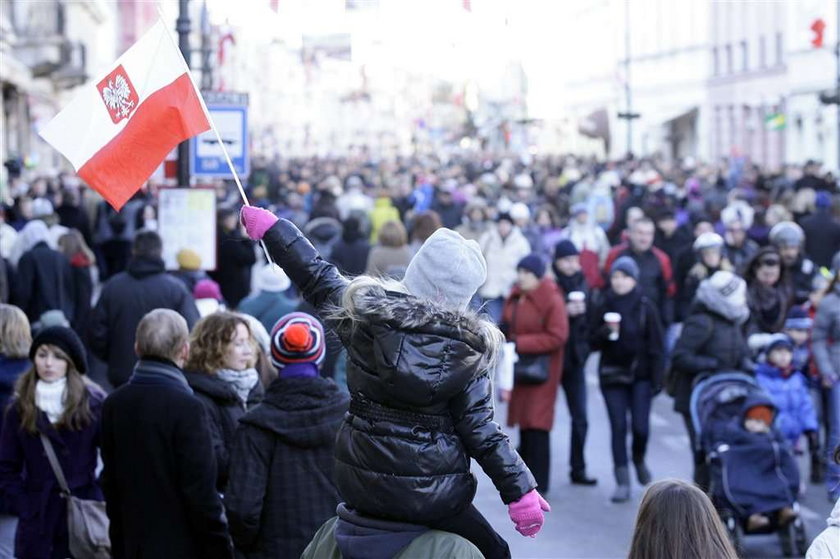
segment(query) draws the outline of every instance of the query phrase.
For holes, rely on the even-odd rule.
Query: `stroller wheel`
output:
[[[797,555],[801,556],[805,556],[808,548],[808,541],[804,523],[801,518],[798,518],[792,523],[790,528],[793,533]]]
[[[741,557],[743,550],[743,530],[737,518],[730,514],[726,514],[724,517],[724,523],[730,538],[730,540],[737,555]]]
[[[786,557],[794,557],[795,552],[794,547],[795,531],[794,524],[793,522],[788,525],[780,527],[778,533],[783,556]]]

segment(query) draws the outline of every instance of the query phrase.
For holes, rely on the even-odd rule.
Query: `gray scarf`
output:
[[[258,372],[253,368],[249,368],[241,371],[237,371],[229,369],[222,369],[217,372],[217,376],[232,387],[243,404],[247,403],[250,392],[256,385],[259,380]]]

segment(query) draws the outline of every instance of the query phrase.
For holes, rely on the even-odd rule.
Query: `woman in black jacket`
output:
[[[757,333],[776,333],[782,330],[787,313],[793,301],[793,293],[786,278],[787,272],[782,264],[779,252],[774,247],[762,247],[748,265],[744,275],[747,285],[747,302],[751,316],[745,327],[745,332],[748,336]]]
[[[272,559],[280,557],[299,557],[321,525],[334,515],[340,499],[333,480],[333,456],[336,434],[349,405],[349,397],[331,380],[320,376],[319,367],[325,355],[323,328],[317,319],[304,313],[292,313],[282,318],[273,329],[271,339],[272,363],[279,369],[279,377],[270,384],[262,402],[241,418],[231,454],[229,483],[225,495],[225,505],[236,547],[249,559]]]
[[[228,312],[216,312],[205,317],[196,324],[191,334],[189,358],[185,366],[184,376],[207,413],[217,466],[217,487],[223,492],[228,478],[229,456],[239,419],[251,408],[261,401],[264,392],[259,380],[259,372],[255,369],[256,359],[251,331],[245,319],[240,315]]]
[[[662,389],[664,341],[658,310],[641,292],[637,284],[640,273],[638,266],[632,258],[624,256],[615,260],[610,269],[610,287],[603,293],[603,298],[596,306],[591,321],[593,326],[590,341],[593,350],[601,352],[599,371],[600,384],[610,420],[614,469],[617,487],[611,499],[615,502],[626,502],[630,496],[630,483],[627,450],[628,413],[631,418],[632,444],[632,458],[639,483],[646,486],[651,480],[651,475],[645,463],[645,457],[649,432],[649,416],[653,397]]]
[[[477,484],[470,470],[470,457],[475,457],[499,490],[520,533],[527,536],[538,533],[549,505],[537,494],[533,477],[493,418],[491,380],[488,372],[503,338],[495,325],[467,311],[468,302],[486,278],[486,265],[478,246],[450,230],[440,229],[429,238],[411,262],[402,283],[361,276],[350,283],[334,266],[324,261],[294,225],[260,209],[246,206],[241,213],[250,238],[263,239],[274,261],[283,268],[319,314],[329,317],[347,350],[347,378],[351,397],[350,412],[339,429],[335,454],[335,481],[347,505],[363,515],[420,524],[453,532],[468,538],[488,557],[510,557],[508,546],[472,504]]]
[[[674,410],[682,415],[688,432],[695,460],[695,482],[704,487],[708,482],[705,468],[695,452],[697,443],[689,408],[691,393],[697,376],[702,373],[711,374],[719,372],[743,370],[748,366],[749,352],[742,329],[749,317],[749,310],[746,305],[746,286],[743,280],[731,272],[719,271],[699,284],[694,303],[684,323],[682,332],[673,352],[671,374],[669,378],[669,392],[674,398]]]

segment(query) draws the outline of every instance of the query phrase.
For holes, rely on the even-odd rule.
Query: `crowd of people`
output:
[[[840,465],[832,458],[840,440],[840,199],[836,178],[811,162],[770,175],[740,158],[709,166],[633,159],[607,163],[570,157],[502,158],[477,156],[277,160],[252,174],[242,213],[235,188],[217,184],[217,269],[206,271],[196,251],[180,250],[176,270],[166,270],[157,223],[157,187],[149,184],[118,213],[72,176],[13,181],[0,209],[0,396],[4,409],[0,439],[0,556],[67,557],[71,546],[59,481],[43,450],[43,435],[53,442],[73,496],[106,502],[114,557],[136,550],[159,557],[300,556],[306,548],[350,558],[375,544],[387,558],[409,548],[509,557],[508,545],[472,504],[476,484],[469,467],[472,456],[492,479],[520,534],[534,536],[550,507],[544,498],[557,483],[550,461],[556,399],[563,388],[571,427],[567,473],[573,485],[597,485],[587,470],[587,362],[598,353],[597,374],[610,425],[616,504],[631,500],[631,472],[642,487],[657,475],[646,459],[652,401],[666,391],[686,426],[696,486],[707,492],[714,483],[691,401],[698,383],[718,375],[747,373],[769,398],[745,410],[737,426],[753,434],[776,429],[789,452],[810,453],[810,482],[824,485],[832,503],[840,498]],[[645,498],[637,527],[642,532],[657,496],[669,492],[696,504],[698,519],[707,505],[675,481]],[[750,531],[789,521],[787,507],[756,504],[746,522]],[[506,402],[506,426],[519,429],[515,447],[493,417],[493,399]],[[652,557],[644,538],[665,537],[651,526],[633,541],[633,557]],[[709,548],[735,556],[709,527]],[[274,262],[264,260],[261,241]]]

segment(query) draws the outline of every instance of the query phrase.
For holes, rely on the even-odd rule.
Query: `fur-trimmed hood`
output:
[[[433,333],[463,341],[481,353],[495,353],[496,345],[502,341],[500,337],[495,337],[498,331],[493,323],[470,310],[460,312],[443,307],[433,302],[421,299],[397,290],[388,290],[380,286],[366,286],[359,289],[353,296],[356,320],[369,323],[383,323],[400,330]],[[349,326],[349,313],[341,309],[334,314],[344,326]]]

